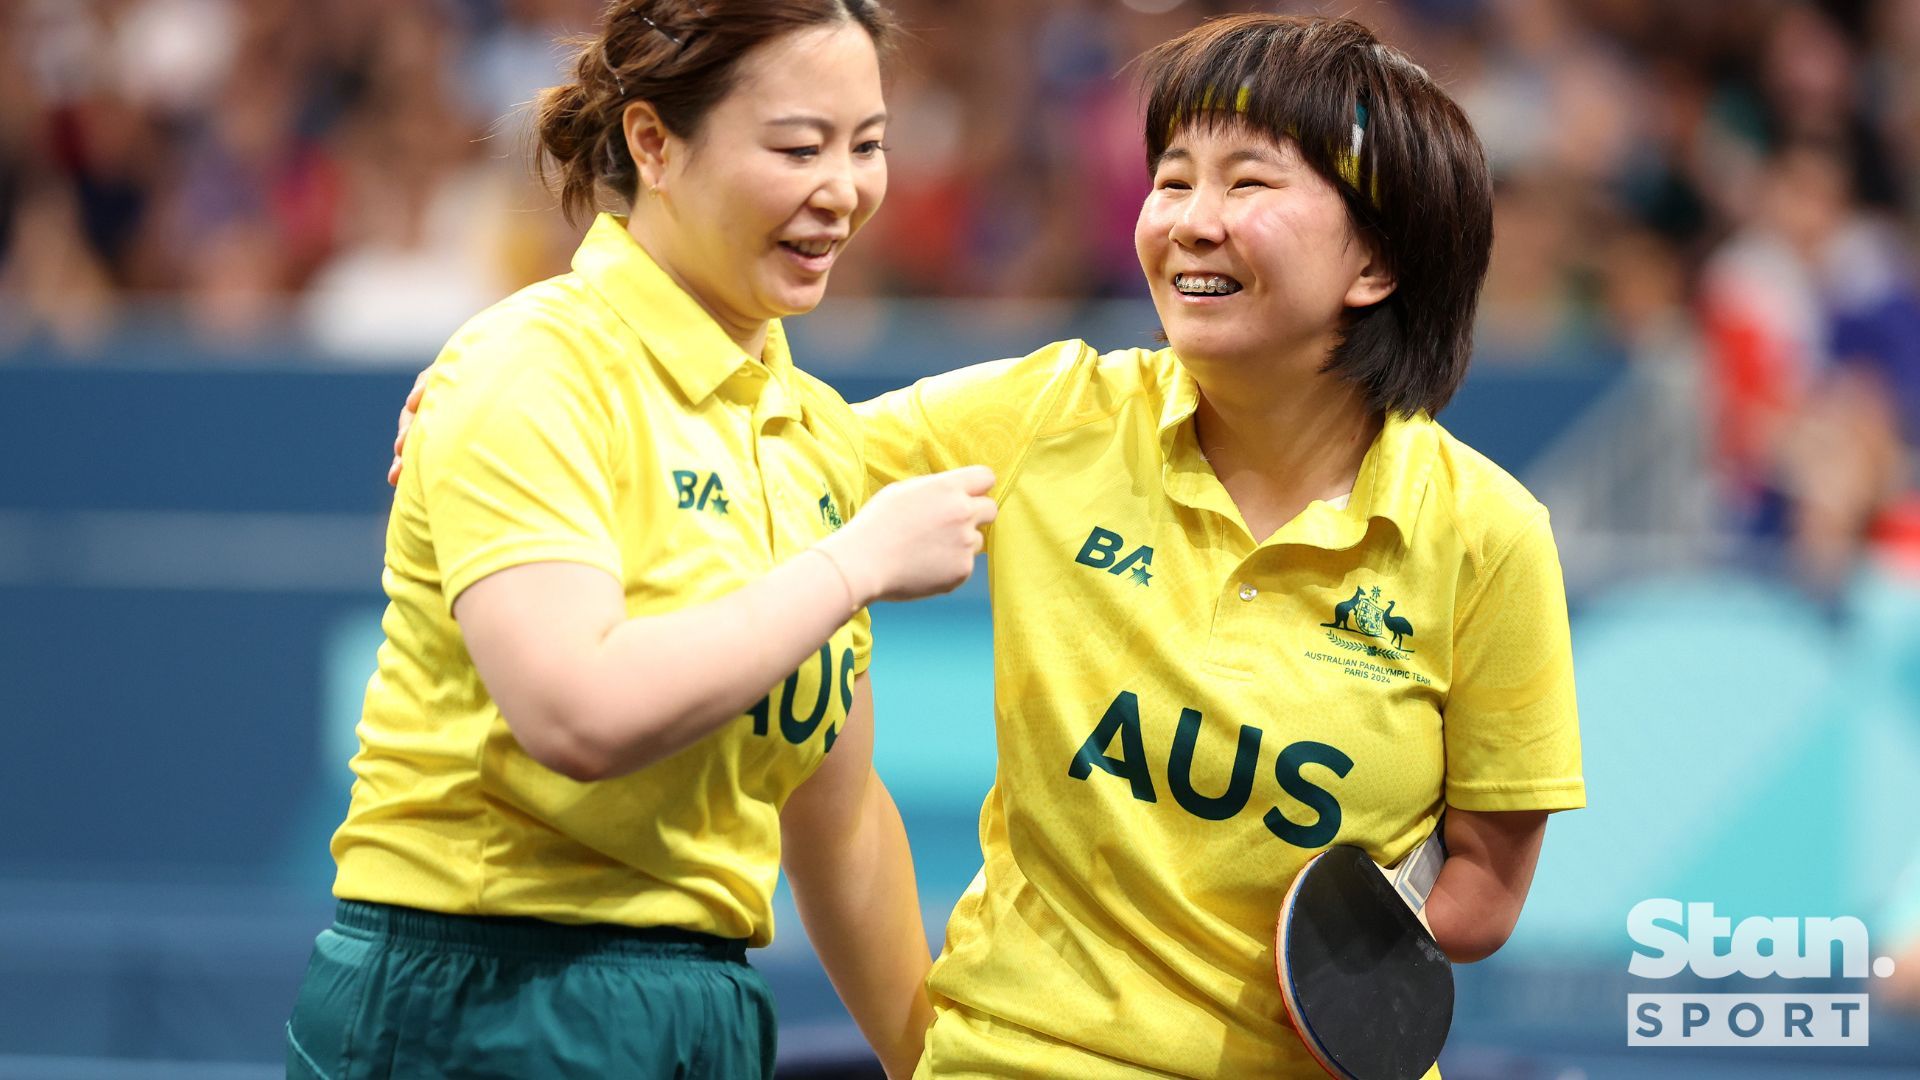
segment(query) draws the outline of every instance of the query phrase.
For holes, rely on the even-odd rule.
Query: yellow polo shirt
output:
[[[671,758],[619,779],[581,784],[542,767],[521,750],[477,674],[450,611],[461,590],[500,569],[545,560],[598,566],[621,582],[630,618],[658,614],[715,599],[756,579],[838,527],[862,499],[865,484],[851,412],[830,388],[792,367],[782,329],[773,323],[762,357],[749,357],[640,248],[617,217],[601,216],[574,257],[573,272],[527,288],[476,317],[456,334],[436,361],[425,403],[410,433],[386,541],[384,642],[365,700],[350,811],[334,838],[337,896],[448,912],[686,928],[765,945],[774,933],[770,905],[779,866],[778,808],[831,749],[870,649],[864,611],[751,710]],[[672,671],[635,671],[635,678],[666,680]]]
[[[1567,809],[1584,805],[1566,606],[1545,510],[1515,480],[1426,418],[1389,419],[1368,453],[1345,509],[1316,502],[1266,540],[1256,542],[1195,442],[1196,385],[1169,351],[1098,353],[1072,341],[1027,356],[948,373],[859,406],[870,485],[977,461],[996,470],[1001,511],[987,538],[995,647],[997,774],[979,821],[984,868],[955,910],[930,983],[937,1009],[921,1074],[937,1077],[1321,1076],[1285,1021],[1273,956],[1276,915],[1291,879],[1309,856],[1335,842],[1361,845],[1382,863],[1398,859],[1431,831],[1444,805],[1479,811]]]

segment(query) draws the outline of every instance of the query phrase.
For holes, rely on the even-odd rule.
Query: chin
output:
[[[1242,335],[1221,331],[1226,328],[1215,326],[1181,326],[1177,324],[1170,325],[1163,324],[1171,349],[1185,362],[1232,362],[1254,354],[1260,351]]]
[[[812,311],[824,299],[825,281],[810,285],[784,284],[769,291],[770,306],[778,317],[802,315]]]

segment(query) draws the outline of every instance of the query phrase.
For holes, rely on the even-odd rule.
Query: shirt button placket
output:
[[[1263,637],[1259,631],[1263,616],[1270,616],[1271,611],[1251,606],[1259,596],[1259,588],[1241,576],[1249,568],[1239,567],[1233,576],[1220,583],[1208,649],[1208,660],[1222,667],[1237,672],[1254,672],[1266,655]]]

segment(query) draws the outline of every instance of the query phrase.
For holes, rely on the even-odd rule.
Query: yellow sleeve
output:
[[[1449,805],[1469,811],[1556,810],[1585,806],[1569,627],[1561,568],[1543,506],[1502,552],[1495,552],[1455,631],[1453,683],[1443,717],[1446,760],[1446,798]]]
[[[856,676],[867,673],[871,665],[873,643],[870,609],[862,608],[851,621],[853,662],[850,673]]]
[[[853,406],[859,421],[869,494],[891,482],[973,464],[986,465],[995,472],[998,493],[1009,484],[1020,461],[1076,365],[1094,354],[1083,341],[1056,342],[1028,355],[970,366],[920,380],[911,386]]]
[[[422,442],[417,467],[447,610],[467,587],[493,573],[517,565],[545,561],[582,562],[621,577],[620,548],[614,531],[612,426],[606,404],[594,387],[590,367],[557,332],[534,326],[502,326],[497,322],[448,346],[425,397],[415,430]]]

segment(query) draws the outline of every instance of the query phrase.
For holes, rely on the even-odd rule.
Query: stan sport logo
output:
[[[1867,927],[1855,917],[1746,917],[1737,924],[1717,913],[1712,903],[1689,903],[1663,898],[1641,901],[1627,915],[1628,932],[1635,945],[1628,972],[1643,979],[1668,979],[1690,972],[1694,981],[1728,979],[1827,980],[1819,988],[1830,989],[1834,981],[1890,977],[1896,968],[1892,957],[1871,958]],[[1628,994],[1628,1042],[1629,1046],[1792,1047],[1867,1046],[1869,1041],[1869,1010],[1867,993],[1727,992]]]

